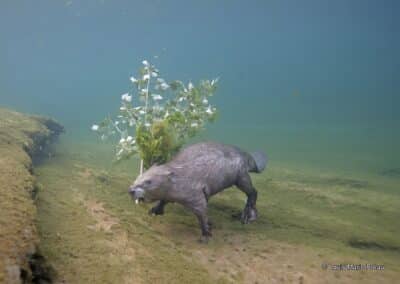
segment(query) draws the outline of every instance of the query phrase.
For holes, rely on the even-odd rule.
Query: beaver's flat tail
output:
[[[252,172],[261,173],[266,167],[268,159],[266,155],[262,152],[258,151],[256,152],[250,153],[250,154],[253,159],[255,163],[255,167],[251,167],[253,168],[249,171]]]

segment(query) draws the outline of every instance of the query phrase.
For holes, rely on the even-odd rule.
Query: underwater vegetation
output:
[[[33,172],[32,160],[37,160],[40,156],[47,155],[48,146],[63,131],[63,127],[52,119],[38,116],[31,116],[0,108],[0,283],[18,283],[21,279],[29,283],[33,278],[37,280],[45,274],[37,275],[37,271],[43,269],[43,264],[39,263],[41,258],[37,251],[37,247],[39,240],[35,224],[36,216],[36,208],[34,203],[39,187]]]
[[[242,210],[245,197],[241,191],[228,189],[209,200],[209,214],[214,224],[212,240],[206,246],[195,242],[198,237],[198,225],[195,217],[179,205],[170,204],[165,208],[166,214],[155,218],[147,214],[152,204],[135,205],[127,193],[127,186],[138,173],[133,166],[138,159],[110,167],[106,145],[60,144],[54,158],[37,168],[38,179],[45,189],[38,195],[38,226],[41,238],[41,250],[58,273],[58,280],[70,283],[84,282],[155,283],[313,283],[396,283],[400,273],[399,228],[395,225],[399,217],[400,197],[386,190],[387,185],[367,178],[368,187],[359,190],[356,183],[346,182],[349,177],[333,174],[313,175],[274,166],[264,173],[252,175],[254,185],[258,190],[258,219],[250,226],[242,225],[235,216]],[[348,263],[383,264],[385,271],[335,271],[321,269],[324,263],[331,264]]]
[[[166,208],[167,214],[154,218],[146,213],[151,205],[134,206],[127,193],[127,187],[139,173],[133,165],[138,162],[137,158],[110,166],[109,144],[96,145],[61,140],[50,156],[45,147],[63,128],[51,119],[28,116],[1,109],[0,114],[1,190],[0,225],[1,281],[34,279],[48,282],[87,283],[262,283],[282,282],[287,283],[396,283],[400,275],[400,246],[398,225],[400,201],[398,192],[392,190],[392,177],[383,178],[350,176],[333,173],[311,174],[276,165],[263,173],[251,176],[258,191],[258,218],[252,226],[243,226],[236,218],[244,203],[244,196],[240,191],[229,189],[211,199],[208,212],[215,226],[213,239],[206,246],[193,241],[198,237],[197,220],[179,205],[171,204]],[[384,265],[384,271],[336,271],[323,268],[325,264],[333,265],[343,263]],[[32,169],[31,158],[40,152],[46,157]]]
[[[99,124],[93,124],[92,130],[98,132],[102,140],[110,136],[119,135],[119,141],[116,148],[116,156],[117,160],[126,159],[138,153],[141,158],[141,174],[144,168],[148,168],[155,163],[163,163],[169,160],[182,146],[188,138],[192,137],[204,127],[205,122],[214,120],[216,116],[216,108],[209,104],[209,99],[216,90],[218,79],[201,81],[196,87],[191,81],[186,86],[183,82],[178,80],[167,82],[160,75],[160,71],[146,60],[142,60],[143,67],[139,69],[139,78],[129,77],[133,87],[126,93],[121,96],[122,103],[119,114],[116,119],[108,117]]]

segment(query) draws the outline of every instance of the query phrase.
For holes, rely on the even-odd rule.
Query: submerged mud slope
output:
[[[32,173],[32,159],[39,156],[50,142],[62,132],[63,127],[51,119],[37,116],[29,116],[2,108],[0,108],[0,283],[18,283],[21,279],[29,282],[32,278],[32,273],[29,262],[31,256],[35,254],[38,238],[35,226],[36,210],[34,202],[35,188],[35,178]]]
[[[208,245],[198,244],[200,231],[195,217],[177,204],[167,204],[165,215],[154,217],[147,214],[150,205],[134,205],[127,192],[127,188],[137,174],[137,164],[110,165],[110,158],[104,154],[111,150],[96,145],[68,144],[58,148],[59,153],[51,160],[37,168],[39,182],[44,186],[38,197],[39,230],[41,238],[41,249],[58,273],[58,281],[65,283],[397,283],[400,276],[400,252],[399,229],[396,225],[399,218],[400,195],[394,191],[397,185],[386,179],[379,180],[374,177],[359,180],[354,177],[343,177],[330,173],[309,175],[284,168],[272,167],[263,174],[253,175],[254,183],[259,191],[258,209],[260,218],[254,223],[244,226],[232,216],[244,207],[245,196],[237,189],[229,189],[210,200],[209,215],[214,224],[213,236]],[[379,264],[384,265],[384,271],[334,271],[330,264]]]

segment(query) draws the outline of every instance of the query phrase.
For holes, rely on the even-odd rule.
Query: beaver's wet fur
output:
[[[154,165],[136,179],[129,189],[130,194],[137,202],[142,201],[149,202],[158,201],[157,205],[151,209],[150,213],[157,215],[163,214],[165,205],[169,202],[178,202],[193,212],[198,218],[202,232],[202,240],[207,241],[211,235],[211,231],[207,214],[207,207],[208,199],[213,195],[229,187],[235,185],[247,195],[247,201],[241,216],[242,223],[246,224],[257,219],[256,201],[257,197],[257,192],[252,183],[249,172],[260,172],[264,170],[267,160],[266,156],[260,152],[249,154],[239,149],[238,147],[210,142],[191,145],[179,152],[171,161],[163,165]]]

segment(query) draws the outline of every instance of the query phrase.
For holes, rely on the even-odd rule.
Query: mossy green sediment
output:
[[[359,177],[336,176],[335,174],[311,175],[282,168],[272,168],[259,175],[253,175],[254,183],[259,192],[258,209],[260,218],[253,224],[244,226],[232,216],[244,207],[245,196],[238,190],[228,190],[210,200],[209,214],[214,224],[213,237],[207,246],[198,244],[199,231],[196,219],[178,205],[168,204],[165,215],[154,217],[147,215],[149,205],[135,206],[127,194],[127,188],[137,174],[136,160],[132,164],[121,164],[111,167],[105,154],[105,146],[69,144],[59,148],[59,154],[37,169],[40,181],[45,189],[39,194],[39,230],[42,237],[41,249],[58,271],[61,279],[70,282],[83,282],[172,283],[243,282],[303,282],[347,283],[352,282],[375,283],[379,281],[394,283],[400,274],[398,267],[400,259],[397,222],[400,199],[391,189],[386,191],[385,183]],[[345,272],[325,271],[321,269],[321,263],[368,263],[385,265],[385,272]],[[358,184],[366,185],[362,190]]]
[[[35,253],[38,240],[35,224],[36,214],[36,209],[32,198],[35,190],[35,178],[32,174],[32,157],[44,151],[45,145],[62,131],[62,127],[56,122],[48,118],[36,116],[29,116],[2,108],[0,108],[0,227],[0,282],[17,283],[22,279],[30,281],[32,277],[29,263],[29,256]]]

